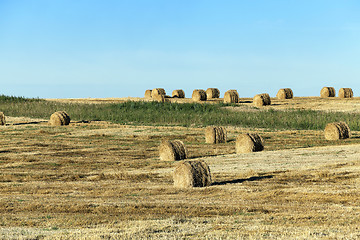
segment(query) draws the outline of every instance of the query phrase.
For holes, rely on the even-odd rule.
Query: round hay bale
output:
[[[227,139],[227,133],[225,128],[223,127],[212,126],[208,126],[205,130],[205,139],[206,143],[216,144],[219,143],[226,143]]]
[[[207,99],[218,98],[220,97],[220,93],[219,89],[215,88],[208,88],[206,91]]]
[[[146,90],[145,93],[144,98],[147,99],[151,99],[152,97],[152,90]]]
[[[339,95],[338,93],[339,98],[352,98],[353,96],[353,92],[351,88],[340,88],[339,91]]]
[[[277,94],[278,95],[276,95],[278,99],[292,99],[293,97],[293,93],[292,89],[288,88],[283,88],[285,89],[280,89]]]
[[[161,95],[165,96],[166,94],[165,90],[162,88],[157,88],[153,89],[151,94],[153,99],[155,97],[157,97],[155,96]]]
[[[192,94],[192,100],[197,102],[200,101],[205,101],[207,100],[207,96],[205,91],[201,89],[195,89]]]
[[[179,89],[178,90],[174,90],[172,93],[172,97],[175,98],[185,98],[185,94],[183,90]]]
[[[335,91],[334,87],[323,87],[320,92],[320,96],[323,98],[331,97],[335,97]]]
[[[163,140],[160,145],[159,147],[159,151],[160,159],[166,161],[173,161],[182,160],[187,158],[187,150],[183,142],[179,140],[167,141],[169,140]]]
[[[237,90],[229,90],[225,92],[224,97],[224,103],[238,103],[239,99],[239,96]]]
[[[3,112],[0,112],[0,125],[5,125],[6,124],[6,120],[5,116]]]
[[[212,181],[211,176],[210,170],[207,164],[203,161],[197,160],[199,161],[182,161],[177,163],[174,170],[173,175],[174,187],[181,188],[203,187],[210,186]]]
[[[344,122],[333,122],[335,123],[330,123],[326,125],[324,132],[325,138],[327,140],[336,140],[349,138],[351,135],[350,129],[348,125]]]
[[[166,102],[167,99],[165,95],[154,95],[153,94],[152,99],[159,102]]]
[[[267,105],[271,105],[271,100],[269,94],[265,93],[261,94],[259,94],[254,96],[253,101],[256,107],[266,106]]]
[[[248,133],[244,134],[240,134],[236,139],[236,152],[237,154],[242,153],[247,153],[251,152],[262,151],[264,148],[264,141],[262,137],[258,134],[257,133],[249,134],[251,133]]]
[[[69,125],[70,121],[70,118],[68,114],[64,111],[58,111],[54,113],[50,116],[50,122],[49,120],[50,125],[54,126]]]

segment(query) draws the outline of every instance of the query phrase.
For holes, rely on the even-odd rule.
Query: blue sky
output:
[[[194,88],[218,87],[222,93],[229,89],[237,89],[241,97],[252,97],[256,94],[266,92],[274,96],[279,88],[292,87],[295,96],[317,96],[323,86],[344,87],[352,87],[356,96],[360,90],[360,2],[355,0],[227,0],[110,0],[104,1],[96,0],[0,0],[0,94],[47,98],[112,97],[142,96],[147,88],[163,87],[169,95],[173,89],[183,89],[189,98]]]

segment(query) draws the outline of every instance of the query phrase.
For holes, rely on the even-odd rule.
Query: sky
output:
[[[183,89],[189,98],[195,89],[219,88],[222,96],[227,89],[237,89],[241,97],[252,97],[256,94],[265,93],[275,96],[280,88],[292,88],[295,96],[319,96],[322,87],[329,86],[337,90],[342,87],[352,87],[355,96],[360,94],[360,1],[354,0],[166,0],[12,0],[0,0],[0,94],[29,97],[52,98],[142,97],[146,89],[164,88],[169,96],[174,89]]]

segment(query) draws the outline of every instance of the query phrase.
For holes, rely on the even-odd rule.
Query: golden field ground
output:
[[[7,126],[0,126],[1,141],[0,149],[0,235],[2,239],[277,239],[360,239],[360,132],[353,131],[351,139],[330,142],[325,140],[322,131],[288,131],[227,127],[229,142],[223,144],[205,144],[204,128],[166,127],[121,125],[98,121],[82,122],[72,122],[69,126],[52,127],[47,124],[47,119],[34,119],[7,117]],[[161,139],[179,139],[184,141],[191,159],[202,159],[209,164],[213,179],[213,185],[205,188],[177,189],[172,186],[172,174],[174,162],[159,161],[158,147]],[[313,98],[309,97],[285,101],[273,100],[272,108],[280,109],[295,108],[329,111],[342,111],[357,112],[360,98],[350,100]],[[246,154],[235,154],[235,137],[243,132],[259,132],[265,140],[265,151]],[[67,99],[62,101],[119,102],[125,99]],[[244,109],[252,104],[250,99],[241,99]]]

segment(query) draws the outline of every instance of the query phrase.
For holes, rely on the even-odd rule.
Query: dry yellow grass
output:
[[[102,122],[74,123],[65,128],[48,127],[46,119],[14,118],[7,116],[7,126],[2,129],[0,147],[0,236],[4,239],[97,239],[104,238],[147,239],[310,239],[318,238],[331,239],[359,239],[360,235],[358,224],[360,220],[360,132],[352,131],[353,138],[338,141],[328,141],[323,138],[323,131],[273,131],[227,127],[228,142],[217,145],[205,144],[203,128],[129,126]],[[209,166],[212,176],[212,185],[205,188],[177,189],[173,185],[172,173],[174,168],[173,162],[159,160],[158,143],[165,138],[169,140],[181,139],[186,145],[190,160],[202,160]],[[264,152],[235,155],[235,140],[238,134],[258,132],[266,141]],[[337,107],[348,105],[348,99],[325,99],[318,102]],[[312,107],[313,98],[295,98],[292,102],[298,107],[304,106]],[[269,107],[287,108],[285,101],[275,101],[281,104]],[[356,98],[349,101],[356,103]],[[347,110],[352,111],[350,104]],[[303,103],[304,99],[310,102]]]

